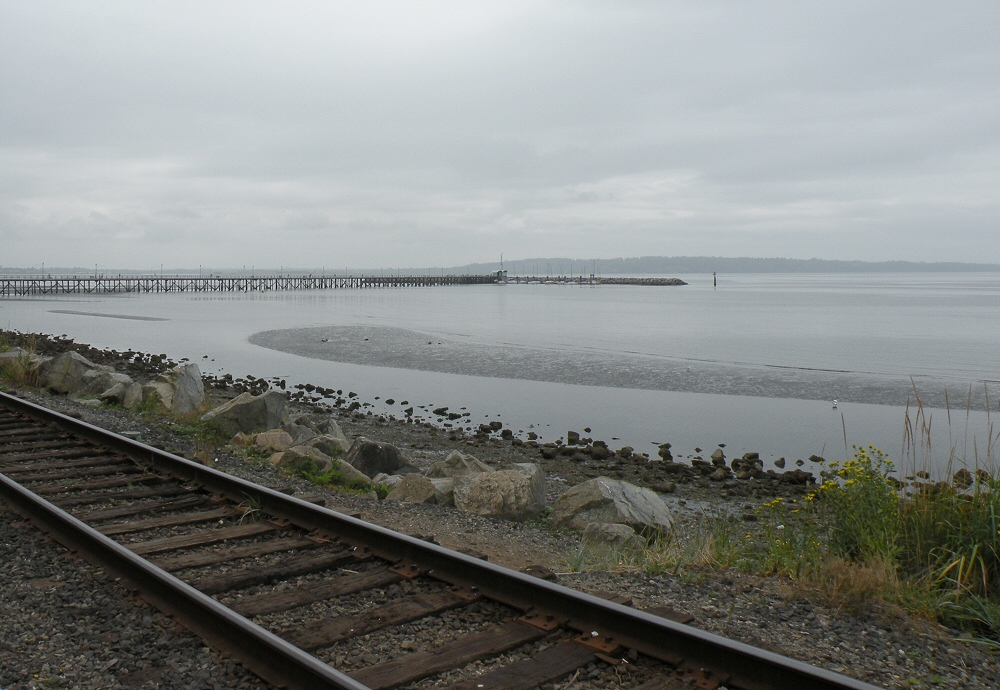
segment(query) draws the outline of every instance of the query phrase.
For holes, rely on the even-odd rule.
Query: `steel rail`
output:
[[[687,666],[710,669],[728,676],[727,685],[748,690],[875,690],[876,686],[798,661],[524,574],[347,516],[210,468],[1,392],[0,405],[29,416],[56,424],[73,433],[118,451],[154,470],[238,501],[255,500],[261,511],[306,529],[326,532],[349,544],[367,547],[378,557],[417,564],[438,579],[477,588],[482,596],[526,610],[535,609],[561,617],[579,631],[596,631],[649,656],[674,663],[682,658]],[[236,614],[177,579],[166,574],[79,521],[51,506],[51,510],[39,508],[43,527],[58,537],[69,530],[83,534],[81,552],[97,547],[110,559],[109,567],[141,588],[152,585],[151,603],[177,615],[189,627],[232,654],[274,684],[271,656],[263,673],[257,668],[265,660],[256,656],[261,648],[274,657],[290,658],[316,674],[317,681],[303,675],[296,683],[317,682],[324,667],[326,685],[285,683],[290,687],[328,687],[362,689],[361,685]],[[19,503],[28,501],[22,488],[5,478],[3,491]],[[221,634],[223,628],[241,636],[239,644]],[[184,598],[183,610],[178,609],[174,596]]]

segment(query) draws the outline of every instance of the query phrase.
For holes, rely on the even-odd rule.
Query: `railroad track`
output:
[[[610,593],[597,597],[558,585],[543,567],[517,572],[489,563],[473,554],[453,552],[418,537],[404,535],[225,474],[0,392],[0,497],[63,545],[118,576],[146,600],[275,686],[293,688],[390,689],[429,679],[450,690],[530,690],[604,664],[615,667],[623,686],[645,690],[739,688],[746,690],[871,689],[871,685],[686,626],[674,611],[639,611]],[[375,637],[403,626],[414,633],[395,658],[365,664],[365,648]],[[473,678],[459,672],[475,662],[484,670]]]

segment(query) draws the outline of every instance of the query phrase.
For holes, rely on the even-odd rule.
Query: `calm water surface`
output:
[[[714,290],[709,276],[680,276],[691,283],[685,287],[519,285],[284,293],[68,296],[0,301],[0,325],[18,330],[65,334],[95,346],[148,351],[198,361],[206,371],[271,376],[356,391],[380,410],[390,411],[375,396],[435,407],[468,408],[474,422],[498,417],[515,430],[534,430],[547,439],[589,426],[593,436],[649,451],[656,442],[670,441],[684,455],[725,442],[729,455],[755,449],[765,457],[843,456],[845,429],[848,443],[876,443],[898,458],[903,445],[904,407],[915,385],[933,418],[932,453],[940,464],[952,446],[973,461],[972,438],[983,462],[990,432],[984,387],[992,397],[998,371],[996,344],[1000,339],[1000,276],[992,274],[903,274],[895,275],[723,275]],[[947,388],[953,410],[950,430],[943,408]],[[974,394],[967,425],[965,409],[970,385]]]

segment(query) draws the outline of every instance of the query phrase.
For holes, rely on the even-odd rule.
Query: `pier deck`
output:
[[[126,275],[100,276],[56,276],[46,277],[0,276],[0,296],[21,296],[55,294],[200,292],[250,292],[374,288],[425,287],[433,286],[490,284],[497,282],[496,275],[395,276],[368,276],[364,275],[332,276],[308,275],[218,277],[140,275]]]
[[[661,286],[686,285],[684,281],[673,278],[642,277],[548,276],[500,276],[496,274],[474,275],[397,275],[393,276],[359,275],[325,276],[327,275],[304,275],[228,276],[151,275],[43,276],[0,276],[0,297],[64,294],[153,293],[180,292],[253,292],[376,288],[433,287],[439,286],[511,283],[577,285],[638,285]]]

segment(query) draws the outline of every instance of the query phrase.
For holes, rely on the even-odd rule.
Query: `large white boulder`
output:
[[[669,509],[659,496],[651,490],[606,477],[597,477],[573,487],[557,499],[553,507],[553,515],[556,527],[568,527],[582,531],[591,523],[617,523],[630,526],[638,532],[669,530],[671,521]]]
[[[545,508],[545,475],[539,466],[533,463],[518,463],[509,469],[465,475],[454,482],[454,502],[457,509],[480,515],[518,520],[530,519],[540,514]]]
[[[124,406],[131,411],[141,407],[151,411],[178,416],[188,416],[200,411],[206,400],[204,385],[199,367],[194,363],[180,365],[160,374],[153,380],[144,384],[131,384],[127,386],[122,397]]]
[[[197,364],[190,363],[177,366],[158,376],[157,380],[166,383],[172,388],[171,400],[168,410],[175,415],[188,415],[197,412],[205,402],[205,390],[201,372]]]
[[[239,433],[250,434],[279,427],[287,401],[284,394],[274,391],[269,391],[256,397],[249,393],[244,393],[204,415],[201,420],[215,423],[226,436],[231,437]]]

